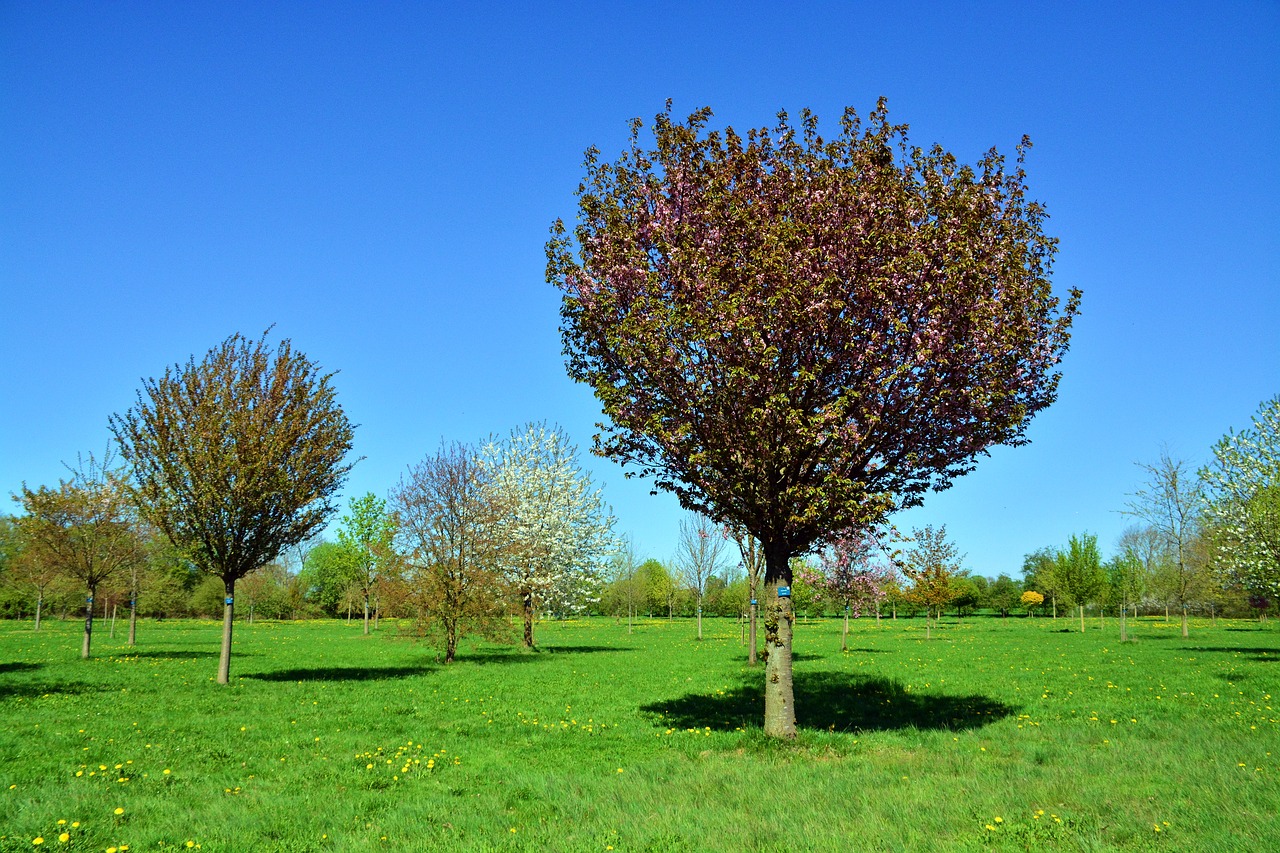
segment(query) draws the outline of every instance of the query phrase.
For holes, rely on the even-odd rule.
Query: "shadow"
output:
[[[1232,632],[1245,632],[1249,633],[1271,630],[1260,623],[1255,627],[1244,628],[1238,627],[1229,627],[1224,629],[1225,631]]]
[[[273,682],[326,681],[369,681],[413,677],[432,673],[435,668],[431,666],[418,666],[416,667],[333,667],[299,668],[260,673],[245,673],[242,677]]]
[[[149,651],[127,652],[112,656],[119,658],[170,659],[219,658],[220,651],[165,651],[147,650]],[[242,653],[233,650],[232,657],[236,658],[257,656],[252,653]]]
[[[1273,655],[1280,656],[1280,648],[1252,647],[1188,646],[1181,649],[1186,651],[1201,652],[1238,653],[1244,653],[1258,655]]]
[[[636,650],[635,648],[618,646],[604,646],[576,645],[574,646],[536,646],[534,651],[551,654],[578,653],[586,654],[591,653],[624,652],[631,652]]]
[[[1232,684],[1249,679],[1250,675],[1246,673],[1213,673],[1214,677],[1229,684]]]
[[[1015,713],[1017,708],[982,695],[959,696],[908,692],[898,682],[882,678],[831,672],[794,673],[794,687],[799,729],[851,732],[896,730],[905,728],[959,730],[977,728]],[[643,706],[639,710],[657,717],[657,725],[679,729],[711,727],[718,730],[761,729],[763,710],[763,678],[759,676],[724,694],[704,695],[692,694]]]
[[[6,663],[0,663],[0,674],[15,672],[29,672],[41,668],[43,664],[30,663],[26,662],[8,662]]]
[[[13,698],[33,699],[49,695],[76,695],[111,690],[115,688],[83,682],[30,682],[17,684],[0,684],[0,702]]]
[[[884,649],[879,649],[856,647],[850,647],[847,651],[847,653],[868,653],[872,654],[885,653],[890,653],[890,650]]]

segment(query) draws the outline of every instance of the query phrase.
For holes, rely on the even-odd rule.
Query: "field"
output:
[[[530,850],[1277,850],[1280,841],[1280,628],[1249,622],[1193,622],[1191,640],[1182,640],[1176,623],[1143,619],[1121,646],[1114,621],[1080,634],[1071,620],[973,618],[945,623],[925,642],[922,620],[858,620],[844,654],[836,620],[797,625],[797,702],[802,733],[795,745],[769,743],[760,732],[762,671],[745,667],[737,622],[709,619],[700,644],[689,621],[643,620],[632,634],[609,618],[540,625],[540,652],[465,643],[458,662],[444,667],[429,648],[397,637],[391,624],[369,638],[343,622],[237,624],[231,686],[214,685],[220,625],[210,622],[141,623],[135,650],[97,628],[92,661],[79,660],[78,622],[0,623],[0,850],[99,850]]]

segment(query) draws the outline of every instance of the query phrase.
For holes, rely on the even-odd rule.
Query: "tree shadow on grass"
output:
[[[197,651],[193,650],[181,651],[146,650],[147,651],[127,652],[112,656],[118,658],[170,659],[218,658],[220,651]],[[233,650],[232,657],[237,658],[258,656],[254,653],[246,653]]]
[[[14,684],[0,683],[0,702],[11,699],[31,699],[54,695],[73,695],[114,690],[112,687],[84,682],[26,682]]]
[[[1268,647],[1226,647],[1214,646],[1210,647],[1200,646],[1187,646],[1180,649],[1182,651],[1209,653],[1245,654],[1252,660],[1260,662],[1280,662],[1280,648]]]
[[[909,692],[896,681],[882,678],[834,672],[796,673],[794,679],[798,727],[802,729],[849,732],[898,730],[906,728],[960,730],[979,728],[1016,712],[1017,708],[982,695],[963,696]],[[762,727],[763,707],[763,678],[754,678],[723,694],[690,695],[642,706],[640,711],[657,716],[657,723],[668,728],[684,729],[709,727],[717,730],[758,729]]]
[[[538,646],[531,650],[520,646],[504,649],[486,649],[470,651],[459,651],[455,663],[500,664],[529,663],[544,660],[551,656],[611,652],[630,652],[636,649],[629,647],[601,646]]]
[[[41,668],[43,664],[24,662],[4,662],[0,664],[0,674],[15,672],[29,672]]]
[[[416,666],[412,667],[332,667],[298,668],[260,673],[245,673],[242,677],[266,681],[279,682],[334,681],[367,681],[405,678],[430,674],[436,668],[429,666]]]

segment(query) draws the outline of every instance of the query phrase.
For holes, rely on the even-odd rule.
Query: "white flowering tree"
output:
[[[1230,432],[1213,447],[1214,460],[1200,472],[1207,491],[1206,515],[1214,535],[1224,574],[1257,596],[1280,596],[1280,395],[1262,403],[1250,428],[1239,433]]]
[[[492,489],[496,490],[508,512],[501,522],[502,534],[509,545],[503,571],[522,606],[524,625],[523,642],[529,648],[534,647],[533,616],[541,608],[563,613],[578,611],[598,599],[604,567],[616,545],[613,533],[614,518],[579,461],[577,449],[560,428],[532,422],[503,440],[489,442],[482,455]]]

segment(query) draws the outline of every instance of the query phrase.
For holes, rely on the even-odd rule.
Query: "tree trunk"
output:
[[[1182,610],[1181,627],[1181,633],[1183,638],[1189,638],[1188,617],[1187,608],[1184,603]]]
[[[1100,604],[1099,618],[1100,620],[1100,630],[1104,630],[1105,628],[1104,616],[1105,612],[1105,607]]]
[[[1085,631],[1085,625],[1083,609],[1083,604],[1079,604],[1078,607],[1080,619],[1080,629],[1083,634]]]
[[[843,626],[842,643],[842,651],[847,651],[848,649],[847,639],[849,631],[849,606],[846,604],[844,612]]]
[[[1169,606],[1166,602],[1165,611],[1166,611],[1165,616],[1165,621],[1167,624],[1170,620]]]
[[[229,684],[229,676],[234,608],[234,578],[224,578],[225,595],[224,604],[224,618],[222,642],[218,672],[216,680],[218,684]]]
[[[110,639],[114,640],[114,633],[117,613],[118,605],[113,603],[111,611],[110,626],[109,635]]]
[[[1120,612],[1120,641],[1123,643],[1128,641],[1127,633],[1126,616],[1127,605],[1121,607]]]
[[[379,629],[380,607],[378,599],[375,596],[373,607],[373,629],[375,632]]]
[[[633,619],[634,607],[629,605],[628,612],[628,635],[632,634],[633,630]]]
[[[530,649],[534,647],[533,621],[533,599],[532,592],[526,592],[523,596],[523,642],[525,647]]]
[[[767,655],[765,665],[765,704],[764,731],[767,736],[792,740],[797,736],[792,661],[792,631],[794,618],[789,590],[791,579],[787,556],[774,550],[766,552],[767,572],[764,596],[766,604],[765,621]],[[788,596],[778,597],[779,586],[787,588]]]
[[[1052,608],[1053,619],[1056,620],[1057,616],[1056,615],[1056,594],[1051,596],[1051,600]]]
[[[94,597],[96,590],[90,587],[86,603],[86,614],[82,648],[82,659],[90,658],[91,639],[94,615],[93,610]]]
[[[137,594],[135,589],[132,595],[130,602],[129,627],[129,631],[128,646],[133,647],[136,645],[136,632],[137,610],[136,604]]]
[[[758,609],[757,600],[753,597],[750,602],[749,623],[749,639],[748,666],[755,666],[757,662],[758,635],[757,632],[757,613]]]
[[[697,637],[698,641],[702,641],[703,637],[702,622],[702,597],[700,593],[697,599]]]
[[[931,617],[930,612],[928,608],[926,608],[926,640],[931,640]]]
[[[369,596],[366,590],[363,599],[363,634],[367,636],[370,632],[370,619]]]
[[[43,605],[43,590],[38,591],[37,606],[35,612],[35,618],[34,631],[38,632],[40,629],[41,618]]]

